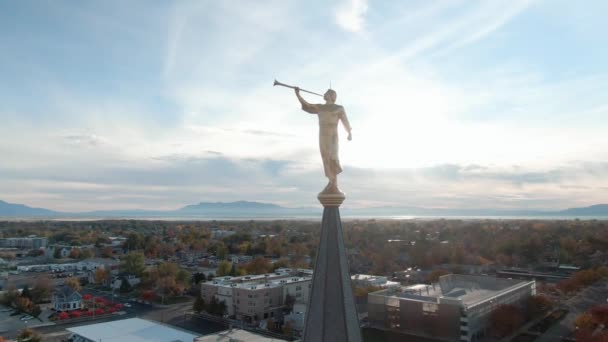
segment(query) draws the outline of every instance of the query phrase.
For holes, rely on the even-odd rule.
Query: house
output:
[[[52,304],[53,308],[57,311],[68,311],[80,309],[82,308],[82,296],[79,292],[75,291],[69,286],[62,286],[57,288],[53,294],[52,300]]]
[[[141,283],[141,278],[131,274],[119,274],[119,275],[113,278],[112,281],[111,287],[114,289],[120,289],[122,285],[123,281],[125,281],[129,284],[129,288],[132,288]]]

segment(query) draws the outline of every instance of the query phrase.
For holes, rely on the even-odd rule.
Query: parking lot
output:
[[[15,331],[30,327],[31,328],[51,325],[55,324],[46,319],[51,312],[50,310],[43,310],[43,312],[39,318],[34,318],[30,316],[23,314],[14,314],[15,310],[12,309],[5,306],[0,305],[0,334],[10,333]]]

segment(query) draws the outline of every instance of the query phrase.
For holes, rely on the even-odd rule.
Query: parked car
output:
[[[34,317],[30,315],[25,315],[21,317],[20,320],[24,321],[33,319]]]

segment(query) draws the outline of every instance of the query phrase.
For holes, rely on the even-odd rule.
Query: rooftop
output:
[[[408,286],[395,290],[384,290],[376,292],[374,294],[404,298],[412,300],[424,301],[438,303],[449,303],[460,304],[464,306],[469,307],[510,291],[529,284],[531,281],[524,281],[513,279],[507,279],[482,276],[462,275],[450,274],[440,277],[439,282],[431,285],[419,284]]]
[[[217,277],[210,281],[205,282],[205,284],[221,287],[244,288],[254,290],[260,288],[276,287],[291,283],[306,281],[312,280],[312,271],[307,269],[277,269],[275,272],[266,274],[234,277],[229,276],[221,277]]]
[[[127,319],[68,328],[67,330],[82,337],[93,341],[132,342],[191,342],[198,336],[191,333],[157,323],[137,318]]]
[[[229,342],[243,341],[252,342],[263,342],[286,341],[281,339],[267,337],[249,332],[244,330],[238,329],[232,329],[217,333],[196,338],[193,342],[218,342],[222,341]]]

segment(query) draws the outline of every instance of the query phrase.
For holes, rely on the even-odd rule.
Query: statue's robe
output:
[[[352,130],[343,107],[335,104],[310,104],[306,103],[302,105],[302,109],[307,112],[313,114],[317,114],[319,121],[319,146],[323,162],[325,175],[331,179],[335,179],[338,174],[342,172],[342,168],[339,159],[339,147],[337,127],[339,120],[348,131]]]

